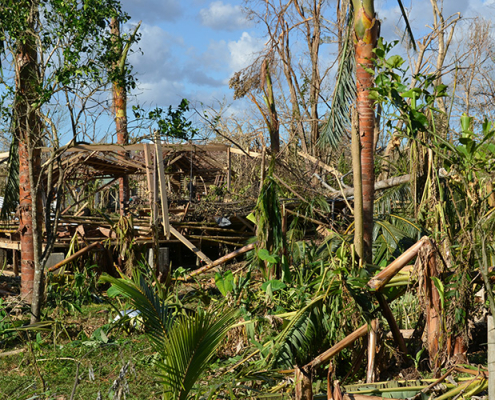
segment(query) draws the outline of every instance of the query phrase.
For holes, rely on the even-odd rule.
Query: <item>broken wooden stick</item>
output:
[[[357,339],[365,336],[368,332],[368,326],[369,325],[365,324],[323,353],[318,356],[312,361],[304,366],[303,369],[311,368],[315,368],[321,364],[327,361],[345,348],[351,345]]]
[[[69,257],[58,263],[48,269],[48,272],[52,272],[71,262],[95,248],[103,248],[103,244],[100,242],[95,242],[78,251]]]
[[[388,266],[378,274],[369,280],[368,285],[371,289],[378,291],[382,289],[390,280],[393,277],[403,268],[417,255],[419,251],[425,244],[430,242],[429,238],[425,236],[401,255]]]
[[[256,243],[253,243],[232,252],[197,270],[193,271],[192,273],[187,276],[183,278],[179,278],[178,280],[182,280],[187,281],[193,277],[208,271],[213,268],[222,264],[236,257],[241,254],[245,253],[255,248]]]
[[[375,318],[371,323],[371,328],[368,337],[368,357],[367,372],[366,383],[373,383],[375,380],[375,369],[376,369],[375,365],[377,344],[378,332],[378,328],[379,320]]]

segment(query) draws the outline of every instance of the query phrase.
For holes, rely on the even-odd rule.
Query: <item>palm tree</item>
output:
[[[373,86],[373,76],[371,72],[374,68],[374,55],[373,51],[377,44],[379,33],[379,24],[375,17],[374,0],[353,0],[354,16],[353,25],[355,49],[357,94],[356,107],[358,118],[358,129],[361,147],[362,202],[363,212],[363,259],[371,263],[372,253],[373,214],[374,194],[374,142],[375,114],[373,100],[369,99],[370,90]]]
[[[374,174],[374,145],[375,109],[373,101],[369,98],[370,90],[373,86],[374,52],[378,41],[380,26],[375,13],[374,0],[352,0],[352,7],[349,21],[350,35],[354,43],[354,53],[345,40],[341,55],[341,63],[338,74],[329,120],[322,132],[321,144],[336,146],[344,135],[351,123],[349,116],[350,104],[356,99],[356,107],[358,132],[360,140],[360,161],[354,165],[360,166],[361,173],[362,209],[355,210],[355,215],[362,216],[362,221],[356,221],[357,226],[362,226],[362,237],[354,242],[363,242],[362,252],[358,250],[359,256],[366,262],[372,262],[373,232]],[[401,0],[397,0],[406,24],[406,31],[409,36],[414,48],[414,39]],[[359,199],[355,200],[355,207],[361,207]],[[338,6],[340,11],[342,1],[338,1]],[[355,68],[355,77],[351,75]],[[356,230],[360,236],[361,230]]]

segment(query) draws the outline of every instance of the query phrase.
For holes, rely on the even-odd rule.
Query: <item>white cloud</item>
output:
[[[180,82],[164,78],[154,82],[140,82],[135,92],[137,96],[137,103],[151,108],[155,106],[165,107],[169,105],[177,106],[182,98],[187,97],[184,95],[185,89],[184,85]]]
[[[184,47],[184,43],[182,37],[177,37],[157,26],[142,24],[140,29],[141,37],[140,42],[133,47],[142,51],[136,51],[130,55],[129,60],[138,74],[138,79],[144,78],[147,81],[160,81],[165,75],[168,79],[179,75],[179,68],[175,49]]]
[[[251,64],[254,60],[257,54],[261,51],[263,47],[263,43],[261,39],[251,36],[248,32],[243,32],[241,38],[237,41],[229,41],[228,48],[230,52],[230,60],[229,64],[233,72],[234,71],[238,71],[246,67]]]
[[[240,30],[251,26],[251,22],[244,15],[241,6],[237,5],[225,4],[221,1],[214,1],[206,8],[201,9],[199,13],[201,21],[203,25],[216,30],[222,30],[231,31]]]

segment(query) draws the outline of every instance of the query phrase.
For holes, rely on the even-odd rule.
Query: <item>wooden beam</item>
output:
[[[231,153],[241,155],[248,155],[251,157],[261,157],[261,153],[251,151],[247,150],[245,151],[234,148],[230,148]]]
[[[156,156],[156,162],[158,171],[160,192],[161,199],[162,219],[165,235],[167,239],[170,239],[170,229],[168,209],[168,205],[167,192],[165,178],[163,160],[163,150],[160,145],[161,140],[159,139],[157,134],[156,141],[158,142],[155,144]]]
[[[9,240],[4,239],[0,240],[0,249],[6,249],[17,250],[21,250],[20,243],[20,242],[13,241]]]
[[[59,150],[66,152],[78,152],[95,151],[99,152],[112,151],[112,152],[119,151],[142,151],[144,143],[139,144],[122,145],[114,144],[81,144],[70,147],[63,147]],[[222,144],[195,145],[187,144],[162,144],[162,149],[166,150],[185,151],[189,151],[193,150],[212,152],[224,152],[229,146]],[[41,149],[43,153],[48,153],[52,151],[52,149],[48,147],[44,147]]]
[[[192,251],[202,260],[207,264],[212,264],[212,260],[207,257],[202,251],[193,244],[179,232],[172,226],[169,226],[170,232],[171,233],[187,247]]]

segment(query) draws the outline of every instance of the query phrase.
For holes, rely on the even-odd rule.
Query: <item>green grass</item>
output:
[[[68,340],[65,334],[56,336],[52,333],[39,335],[38,340],[20,341],[15,345],[26,350],[21,354],[0,358],[0,398],[4,400],[51,399],[57,400],[70,399],[77,372],[79,377],[74,399],[96,399],[99,391],[103,399],[113,399],[111,388],[124,365],[128,365],[125,377],[130,392],[125,397],[130,400],[137,399],[161,399],[161,385],[157,384],[154,376],[153,353],[148,339],[145,335],[137,333],[128,334],[122,330],[110,331],[107,343],[99,339],[86,338],[105,323],[106,317],[101,316],[102,306],[89,306],[84,308],[83,315],[78,315],[68,318],[66,325],[79,328],[70,330],[70,334],[74,333],[74,338],[82,338],[86,340]],[[10,347],[2,351],[14,350]],[[77,324],[73,320],[79,319]]]

